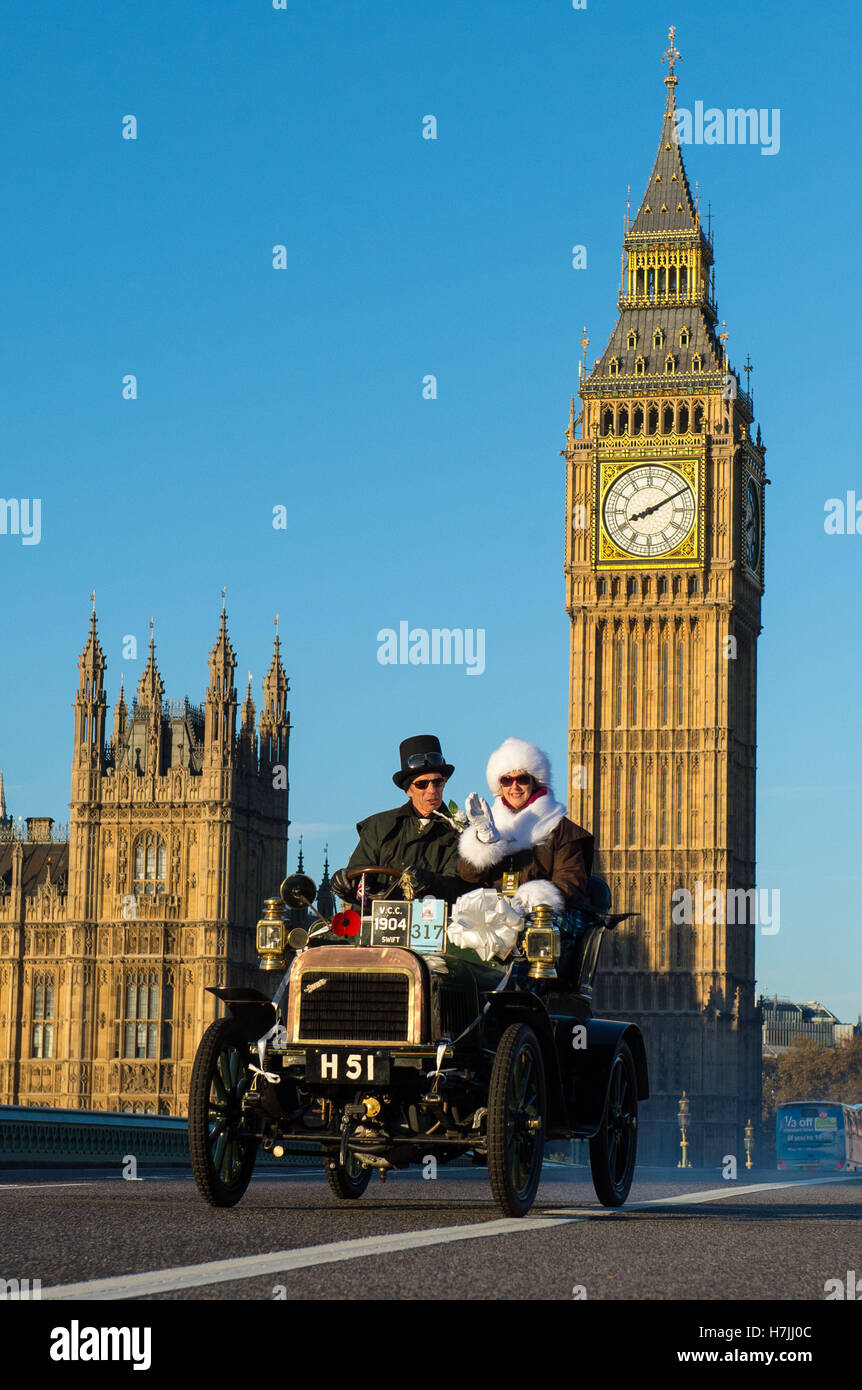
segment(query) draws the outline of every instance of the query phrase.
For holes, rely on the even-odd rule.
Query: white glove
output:
[[[467,798],[465,805],[465,811],[467,819],[471,826],[475,830],[477,839],[484,844],[490,844],[499,840],[500,836],[494,822],[491,810],[484,798],[473,792]]]

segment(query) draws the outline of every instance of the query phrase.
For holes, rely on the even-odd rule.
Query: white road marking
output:
[[[43,1288],[42,1300],[110,1300],[135,1298],[280,1273],[353,1259],[377,1256],[472,1239],[492,1238],[554,1228],[592,1218],[676,1204],[696,1204],[724,1200],[735,1196],[844,1181],[845,1175],[825,1176],[818,1178],[734,1186],[680,1194],[628,1204],[622,1208],[580,1207],[547,1209],[543,1216],[494,1220],[471,1224],[384,1235],[136,1273]]]
[[[466,1240],[507,1235],[571,1224],[573,1218],[526,1217],[494,1220],[474,1224],[399,1233],[210,1262],[44,1288],[41,1294],[43,1300],[84,1300],[136,1298],[170,1291],[269,1275],[306,1267]]]
[[[635,1202],[627,1202],[623,1207],[594,1209],[583,1207],[558,1207],[545,1209],[547,1215],[595,1215],[624,1214],[629,1211],[673,1204],[702,1203],[717,1201],[736,1196],[804,1186],[830,1184],[854,1179],[852,1175],[836,1174],[809,1179],[752,1184],[741,1186],[730,1183],[723,1187],[698,1192],[677,1194],[660,1198]]]

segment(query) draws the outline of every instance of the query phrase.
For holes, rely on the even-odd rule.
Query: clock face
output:
[[[619,548],[634,556],[647,559],[664,555],[673,550],[685,540],[695,522],[696,511],[694,491],[682,475],[663,465],[650,463],[636,466],[620,475],[609,488],[604,501],[604,525],[608,534]]]
[[[753,480],[749,478],[746,491],[746,499],[744,525],[744,550],[746,562],[751,570],[756,572],[759,568],[760,552],[760,500],[757,488]]]

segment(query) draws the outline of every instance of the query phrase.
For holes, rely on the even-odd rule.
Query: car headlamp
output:
[[[527,925],[523,940],[523,949],[530,966],[529,977],[535,979],[557,979],[556,961],[560,958],[561,937],[555,916],[550,906],[538,905],[527,916]]]
[[[284,955],[285,951],[287,925],[285,919],[284,907],[280,898],[267,898],[264,905],[264,915],[257,924],[256,933],[257,949],[259,957],[259,967],[264,970],[284,969],[285,965]]]

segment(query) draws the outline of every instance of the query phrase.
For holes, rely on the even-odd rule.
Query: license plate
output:
[[[305,1080],[309,1082],[327,1083],[340,1083],[347,1082],[367,1084],[377,1084],[388,1083],[390,1079],[390,1058],[386,1052],[359,1051],[344,1049],[322,1049],[306,1051],[306,1063]]]

